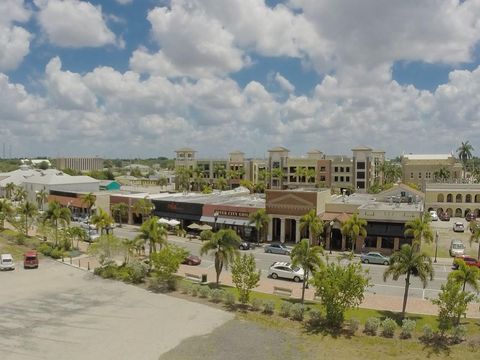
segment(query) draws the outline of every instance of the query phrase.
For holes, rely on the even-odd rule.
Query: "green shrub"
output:
[[[416,327],[416,322],[413,320],[407,319],[403,319],[402,324],[400,337],[403,339],[411,338],[412,336],[412,334]]]
[[[20,233],[18,233],[15,237],[15,243],[18,245],[25,245],[26,241],[26,236],[24,234]]]
[[[374,317],[369,317],[371,318],[368,318],[365,324],[364,330],[365,332],[366,333],[370,335],[376,335],[379,327],[380,325],[380,321],[379,319]]]
[[[429,341],[433,338],[434,334],[433,330],[430,324],[425,324],[422,329],[422,336],[423,340],[428,341]]]
[[[103,278],[109,279],[113,279],[116,278],[117,274],[117,266],[114,262],[109,262],[104,265],[104,266],[96,268],[95,267],[94,274],[95,274]]]
[[[143,263],[138,261],[135,261],[130,263],[125,267],[127,267],[130,275],[129,282],[136,284],[139,283],[143,282],[148,273],[148,269],[149,270],[147,265]]]
[[[251,302],[251,306],[254,311],[259,311],[263,306],[263,300],[258,298],[253,298]]]
[[[298,321],[303,321],[305,309],[304,305],[297,303],[298,304],[294,304],[291,308],[290,311],[292,319]]]
[[[180,288],[181,293],[186,294],[190,294],[192,289],[192,284],[186,283],[184,283]]]
[[[321,311],[317,309],[313,309],[308,312],[309,318],[310,325],[317,326],[321,324],[323,319]]]
[[[268,314],[273,314],[275,309],[275,303],[271,300],[265,300],[263,304],[263,313]]]
[[[236,301],[236,295],[232,292],[226,292],[224,299],[226,305],[231,306],[235,305]]]
[[[178,287],[178,283],[177,278],[173,276],[174,277],[171,277],[167,278],[166,283],[167,289],[171,291],[176,291]]]
[[[281,303],[280,310],[279,312],[280,316],[285,317],[287,317],[286,318],[290,316],[292,306],[291,303],[285,301]]]
[[[55,259],[63,258],[61,257],[64,256],[64,251],[62,249],[58,248],[53,248],[55,249],[52,249],[49,256]]]
[[[37,251],[38,251],[44,255],[49,257],[53,249],[48,243],[43,243],[38,246]]]
[[[458,325],[453,328],[451,333],[452,335],[452,341],[457,344],[462,342],[464,339],[466,335],[467,331],[466,327],[463,325]]]
[[[191,286],[191,290],[190,292],[193,297],[197,297],[200,287],[200,286],[195,284]]]
[[[199,235],[201,242],[210,240],[213,236],[213,232],[210,230],[204,230],[200,233],[200,237]]]
[[[395,330],[397,327],[397,326],[396,322],[392,319],[387,317],[387,318],[384,319],[381,324],[382,328],[382,336],[390,338],[394,336]]]
[[[347,322],[347,327],[351,334],[355,334],[358,330],[360,326],[360,321],[356,318],[350,318]]]
[[[217,303],[221,302],[224,296],[224,291],[219,289],[213,289],[210,294],[210,300],[215,303]]]
[[[205,286],[201,286],[199,290],[199,297],[202,298],[208,298],[210,295],[211,291],[209,287]]]

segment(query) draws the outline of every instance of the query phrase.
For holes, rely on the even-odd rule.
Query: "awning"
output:
[[[217,224],[235,225],[238,226],[250,226],[254,227],[254,224],[251,224],[249,220],[243,219],[236,219],[230,218],[218,217],[217,220]],[[215,223],[215,219],[214,217],[202,216],[200,219],[200,221],[214,224]]]
[[[178,219],[196,221],[200,221],[200,216],[191,214],[187,214],[175,213],[176,214],[166,212],[158,211],[154,211],[154,215],[160,217],[164,217],[169,218],[174,217]]]

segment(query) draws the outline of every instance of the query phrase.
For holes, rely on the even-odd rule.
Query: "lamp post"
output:
[[[435,242],[435,254],[434,263],[437,263],[437,259],[438,245],[438,240],[439,236],[438,235],[438,231],[436,231]]]
[[[329,254],[332,254],[332,240],[333,230],[332,232],[333,228],[334,222],[333,220],[329,223],[330,227],[330,232],[329,236],[330,234],[329,250]]]
[[[217,231],[217,220],[219,215],[218,211],[215,210],[213,215],[214,217],[214,231]]]

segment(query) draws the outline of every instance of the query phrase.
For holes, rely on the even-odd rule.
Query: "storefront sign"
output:
[[[214,212],[218,213],[219,216],[238,217],[248,218],[249,217],[249,213],[248,212],[244,212],[227,210],[215,210]]]

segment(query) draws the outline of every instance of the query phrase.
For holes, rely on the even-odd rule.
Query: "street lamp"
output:
[[[329,223],[330,227],[330,235],[329,250],[329,254],[332,254],[332,240],[333,230],[332,232],[333,228],[334,222],[333,220]]]
[[[214,218],[214,231],[217,231],[217,221],[219,214],[219,212],[215,210],[213,214]]]
[[[438,231],[436,231],[435,242],[435,254],[434,263],[437,263],[437,259],[438,245],[438,237],[439,239]]]

